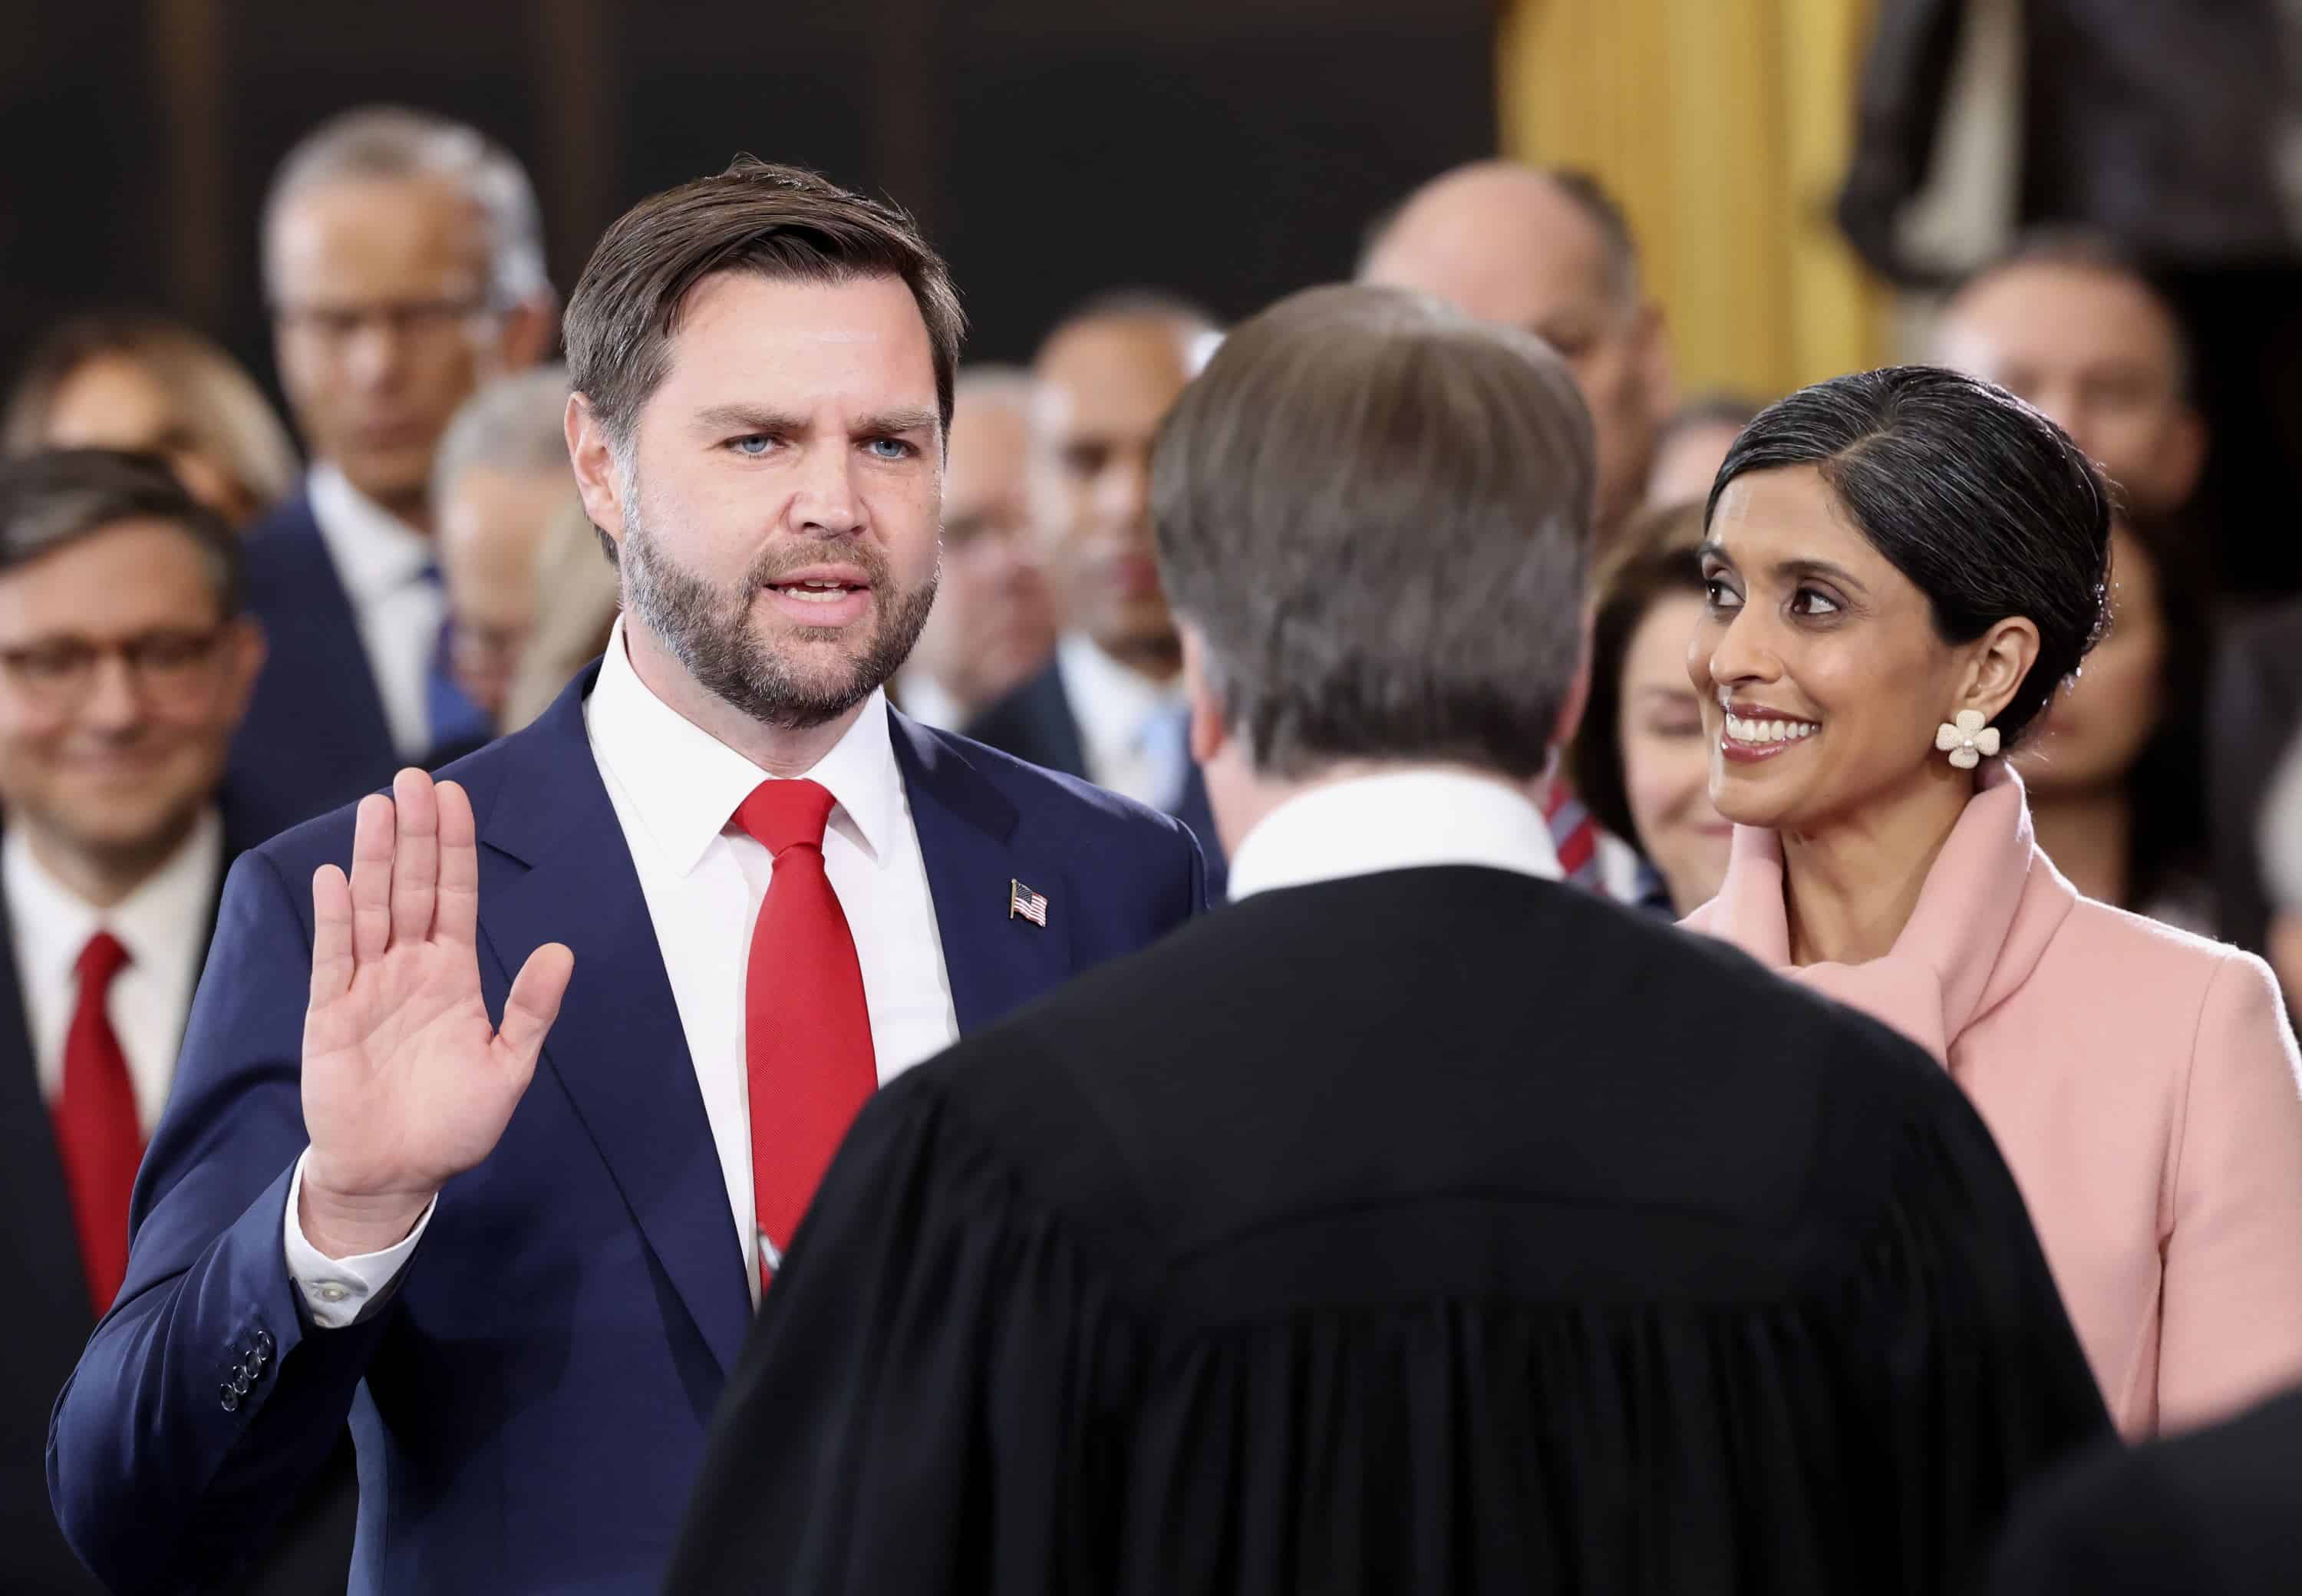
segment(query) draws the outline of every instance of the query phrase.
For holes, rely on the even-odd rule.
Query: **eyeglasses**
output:
[[[51,637],[16,646],[0,647],[0,676],[15,693],[51,713],[78,708],[95,688],[101,661],[116,656],[124,665],[139,693],[151,699],[181,701],[205,690],[210,683],[209,670],[228,628],[221,626],[206,631],[173,628],[155,629],[109,643],[80,637]]]
[[[334,348],[349,342],[365,328],[377,325],[400,340],[433,340],[457,332],[466,322],[494,308],[485,295],[388,301],[359,306],[274,306],[273,315],[280,327]]]

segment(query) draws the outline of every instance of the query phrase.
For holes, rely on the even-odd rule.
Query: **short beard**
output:
[[[883,554],[865,542],[796,548],[783,542],[764,550],[743,583],[721,587],[676,564],[648,525],[641,493],[626,492],[625,533],[618,559],[625,604],[703,688],[754,721],[783,730],[810,730],[844,716],[890,680],[907,659],[924,626],[936,595],[940,568],[910,592],[897,592]],[[753,630],[750,612],[756,595],[770,580],[828,557],[861,567],[870,581],[876,624],[862,651],[830,679],[809,682]],[[836,639],[838,629],[801,626],[794,632],[797,642]]]

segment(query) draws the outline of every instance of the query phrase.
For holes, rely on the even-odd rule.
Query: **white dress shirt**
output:
[[[903,712],[915,721],[929,728],[957,733],[971,717],[954,696],[928,672],[915,666],[898,673],[895,685]]]
[[[1171,808],[1180,795],[1177,755],[1161,734],[1186,703],[1180,674],[1166,683],[1158,682],[1116,660],[1083,635],[1067,633],[1058,643],[1056,658],[1059,677],[1080,732],[1091,782],[1154,808]]]
[[[432,541],[359,492],[333,465],[323,462],[310,468],[307,489],[321,539],[349,598],[395,747],[403,758],[416,761],[433,750],[427,685],[447,608],[441,584],[426,574],[434,565]]]
[[[141,1130],[147,1137],[164,1104],[206,949],[225,862],[222,823],[210,809],[166,862],[134,892],[109,909],[93,908],[39,863],[22,828],[10,829],[0,842],[0,879],[4,879],[11,935],[39,1087],[51,1105],[62,1093],[67,1035],[79,1001],[77,966],[89,939],[108,930],[125,948],[129,961],[112,979],[105,1008],[126,1061]]]
[[[732,823],[735,810],[767,775],[654,696],[630,665],[618,621],[585,710],[591,745],[637,872],[699,1083],[755,1303],[759,1295],[744,1016],[750,939],[774,869],[766,849]],[[895,751],[884,694],[875,693],[843,739],[807,774],[835,796],[824,846],[824,867],[855,939],[879,1081],[883,1083],[957,1040],[957,1020],[926,870]],[[289,1263],[319,1323],[347,1324],[394,1279],[421,1237],[430,1210],[404,1243],[384,1253],[332,1263],[304,1242],[296,1221],[300,1168],[287,1209]]]
[[[1508,781],[1453,769],[1419,768],[1332,781],[1307,788],[1273,809],[1244,838],[1230,863],[1229,898],[1236,903],[1258,893],[1403,869],[1452,865],[1483,866],[1556,881],[1562,876],[1546,819],[1538,805]]]

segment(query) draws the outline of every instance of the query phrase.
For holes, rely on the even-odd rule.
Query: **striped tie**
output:
[[[1603,874],[1599,855],[1600,830],[1591,814],[1563,784],[1554,782],[1544,810],[1564,878],[1593,892],[1604,892]]]

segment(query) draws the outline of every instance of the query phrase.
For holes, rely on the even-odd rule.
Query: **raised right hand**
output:
[[[441,1184],[481,1162],[494,1147],[526,1087],[572,973],[573,953],[559,943],[535,949],[513,983],[498,1031],[482,1001],[477,959],[477,850],[473,809],[461,786],[409,769],[396,777],[391,798],[371,794],[357,810],[351,874],[325,865],[314,876],[315,937],[310,995],[303,1046],[302,1096],[309,1145],[298,1219],[308,1242],[335,1258],[384,1249],[404,1239]]]

